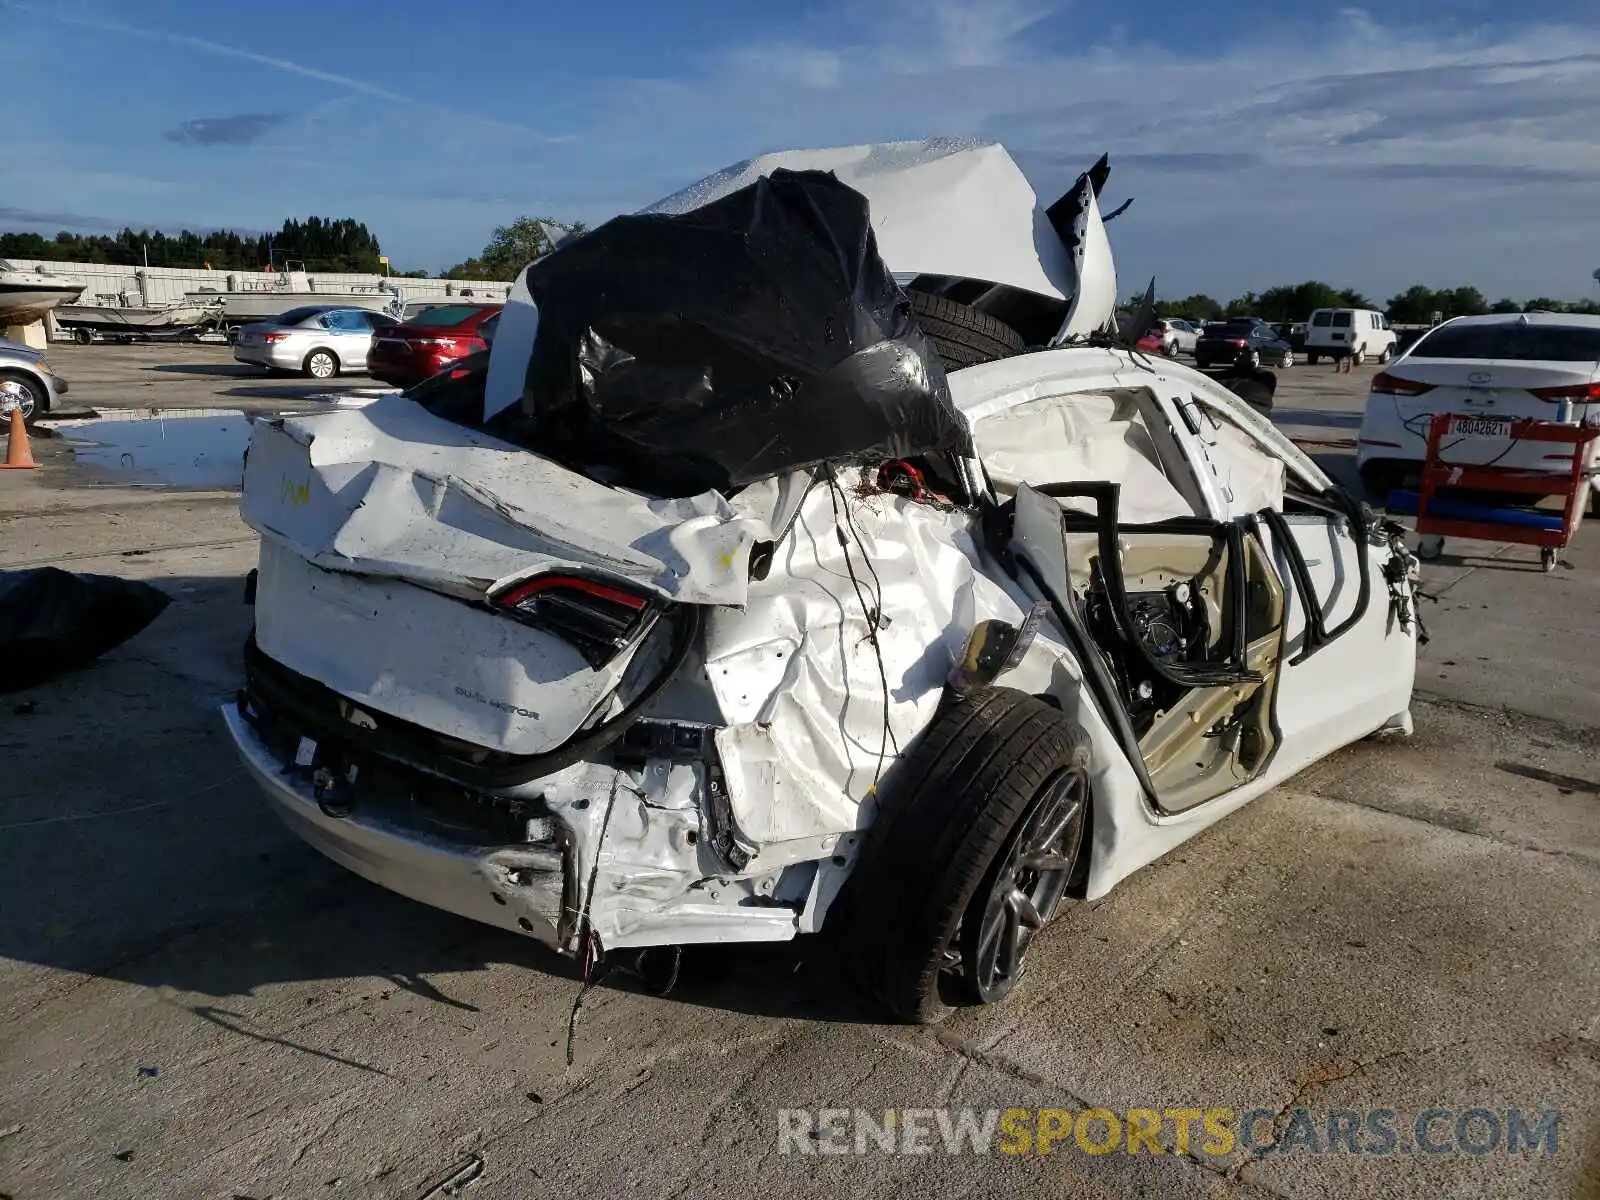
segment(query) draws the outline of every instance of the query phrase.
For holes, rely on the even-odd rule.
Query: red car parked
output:
[[[487,340],[482,326],[498,314],[503,306],[498,304],[445,304],[426,309],[402,323],[380,331],[373,338],[368,357],[368,374],[382,382],[407,388],[437,374],[452,362],[487,348]]]

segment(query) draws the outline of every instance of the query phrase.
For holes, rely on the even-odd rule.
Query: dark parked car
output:
[[[439,373],[449,364],[488,347],[483,326],[500,312],[501,304],[450,304],[428,308],[373,338],[367,361],[368,373],[380,381],[403,388],[408,388]]]
[[[1299,355],[1304,354],[1306,339],[1306,322],[1279,322],[1272,325],[1273,332],[1281,339],[1288,342],[1295,353]]]
[[[1197,341],[1195,352],[1196,365],[1200,368],[1221,365],[1236,365],[1253,369],[1265,365],[1288,367],[1294,364],[1294,351],[1290,343],[1279,337],[1270,325],[1256,317],[1239,317],[1208,326]]]

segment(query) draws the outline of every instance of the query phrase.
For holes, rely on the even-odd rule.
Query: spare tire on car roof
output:
[[[924,333],[933,343],[947,370],[955,370],[1020,353],[1025,347],[1023,336],[1008,324],[969,305],[928,292],[909,290],[908,294],[916,318]]]

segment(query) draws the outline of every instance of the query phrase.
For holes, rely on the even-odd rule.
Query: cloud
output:
[[[126,222],[110,218],[78,214],[61,211],[38,210],[7,206],[0,206],[0,224],[34,226],[56,229],[92,229],[116,231],[124,227]]]
[[[279,56],[267,55],[199,37],[65,12],[56,5],[40,7],[17,0],[0,0],[0,4],[26,12],[33,16],[88,30],[161,43],[203,54],[231,59],[334,86],[348,93],[452,116],[475,124],[482,128],[539,140],[559,141],[561,134],[552,137],[523,125],[456,109],[426,100],[344,73],[328,71]]]
[[[54,5],[44,8],[11,0],[11,6],[37,16],[84,29],[162,42],[212,55],[232,58],[331,84],[352,92],[356,92],[395,102],[411,102],[411,97],[348,75],[321,70],[279,57],[260,54],[197,37],[135,26],[121,22],[83,16],[62,11]]]
[[[230,116],[192,119],[162,134],[165,139],[184,145],[217,145],[238,146],[251,144],[289,119],[284,113],[244,113]]]
[[[610,80],[592,95],[590,127],[562,166],[570,187],[615,190],[615,162],[629,163],[641,205],[735,161],[774,149],[950,135],[976,135],[1004,140],[1044,192],[1058,192],[1103,149],[1112,152],[1111,200],[1137,193],[1140,203],[1116,230],[1122,273],[1226,291],[1322,272],[1378,292],[1424,269],[1481,278],[1484,288],[1562,289],[1572,245],[1600,241],[1600,213],[1580,183],[1600,167],[1600,27],[1532,20],[1454,27],[1448,14],[1415,26],[1362,10],[1217,29],[1204,55],[1128,31],[1109,30],[1067,4],[1006,0],[924,0],[912,22],[891,2],[869,10],[889,14],[857,36],[777,30],[768,41],[711,51],[678,79]],[[1518,255],[1491,255],[1510,214],[1538,209],[1543,223]],[[756,77],[750,65],[776,59],[791,66]],[[1497,189],[1497,209],[1481,203],[1485,185]]]

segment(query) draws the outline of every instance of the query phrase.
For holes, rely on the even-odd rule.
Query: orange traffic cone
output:
[[[21,408],[12,407],[10,415],[10,429],[8,449],[5,462],[0,465],[0,469],[28,469],[37,468],[41,465],[34,459]]]

